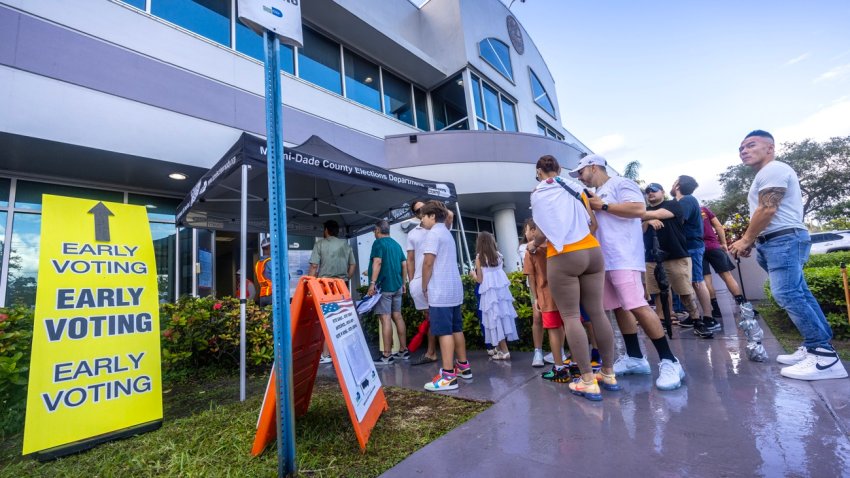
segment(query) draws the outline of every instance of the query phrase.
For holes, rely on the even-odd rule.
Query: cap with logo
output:
[[[588,166],[595,165],[605,167],[607,166],[607,162],[605,158],[599,155],[595,154],[591,154],[581,159],[578,164],[573,170],[569,172],[569,176],[577,179],[580,175],[580,171],[584,168]]]
[[[663,191],[664,189],[659,183],[655,183],[653,182],[646,186],[645,191],[646,193],[653,192]]]

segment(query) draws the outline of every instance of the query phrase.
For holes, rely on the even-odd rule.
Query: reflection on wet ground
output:
[[[782,350],[767,329],[765,344],[771,360],[765,364],[747,361],[744,340],[739,336],[729,304],[723,304],[723,329],[711,340],[698,339],[688,330],[675,329],[671,347],[688,372],[683,388],[665,393],[653,387],[658,367],[653,363],[653,376],[630,376],[621,378],[622,392],[603,392],[604,401],[595,403],[570,394],[565,384],[547,383],[538,377],[542,369],[531,368],[531,354],[513,353],[511,363],[491,362],[482,351],[470,355],[475,377],[472,381],[461,381],[459,390],[445,393],[460,397],[495,401],[493,407],[417,452],[383,475],[387,477],[433,476],[670,476],[801,476],[824,477],[850,476],[850,379],[809,383],[782,378],[779,374],[780,365],[772,360]],[[437,372],[438,365],[414,366],[404,363],[381,368],[383,384],[418,389]],[[652,363],[658,359],[645,336],[642,344]],[[321,373],[330,373],[327,365]]]

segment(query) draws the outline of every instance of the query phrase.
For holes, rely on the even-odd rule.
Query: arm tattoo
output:
[[[780,203],[786,192],[786,188],[777,187],[765,188],[759,192],[759,204],[762,206],[773,209],[778,208]]]

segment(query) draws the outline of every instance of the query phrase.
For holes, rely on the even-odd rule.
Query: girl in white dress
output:
[[[514,341],[519,339],[516,328],[515,321],[517,313],[513,305],[514,300],[509,289],[510,282],[503,268],[503,261],[502,256],[498,251],[493,235],[487,232],[480,232],[476,244],[475,279],[480,284],[479,289],[480,296],[479,305],[485,332],[485,343],[498,344],[496,353],[491,357],[495,360],[510,360],[510,355],[507,345],[507,341]]]

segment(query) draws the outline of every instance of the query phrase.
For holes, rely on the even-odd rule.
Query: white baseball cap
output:
[[[578,178],[580,176],[579,171],[588,166],[595,165],[605,167],[607,166],[607,162],[605,158],[599,155],[591,154],[581,159],[578,164],[573,170],[569,172],[569,176],[574,178]]]

